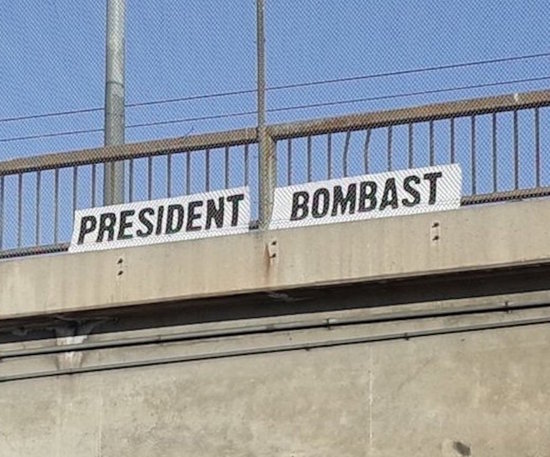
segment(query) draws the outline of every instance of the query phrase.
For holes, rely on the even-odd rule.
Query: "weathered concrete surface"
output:
[[[550,364],[545,363],[550,345],[550,333],[545,325],[534,326],[296,352],[215,360],[2,384],[0,388],[0,455],[12,457],[106,457],[195,456],[199,457],[284,456],[410,456],[546,456],[550,447],[550,392],[545,385],[550,376]],[[459,325],[465,321],[456,319],[442,323]]]
[[[550,217],[550,200],[530,201],[460,209],[456,211],[261,233],[100,252],[37,257],[0,263],[0,319],[24,316],[203,297],[361,281],[544,262],[550,261],[550,238],[546,222]],[[276,259],[268,259],[267,244],[273,241],[279,246]]]

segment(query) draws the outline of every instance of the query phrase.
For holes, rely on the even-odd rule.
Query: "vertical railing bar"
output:
[[[451,163],[455,163],[455,119],[454,117],[450,119],[450,159]]]
[[[540,114],[538,106],[535,110],[535,157],[536,165],[535,163],[536,171],[535,169],[536,179],[536,187],[540,187],[540,170],[541,161],[540,138]]]
[[[249,144],[245,144],[244,149],[244,185],[247,186],[249,185]]]
[[[287,185],[291,185],[292,181],[292,140],[290,137],[287,141]]]
[[[514,109],[513,114],[513,131],[514,139],[513,137],[514,157],[514,185],[515,189],[519,189],[519,143],[518,120],[518,111]]]
[[[131,175],[133,171],[129,168],[133,168],[131,164],[133,159],[128,159],[124,161],[124,167],[123,172],[124,170],[123,179],[124,193],[123,197],[124,199],[124,203],[131,203],[132,201],[131,193],[132,189],[132,182]],[[128,192],[126,192],[126,171],[128,171]]]
[[[191,152],[187,152],[186,155],[186,194],[189,195],[190,193],[191,185],[190,181],[191,177],[191,169],[190,171],[191,165]]]
[[[477,190],[476,179],[476,117],[474,114],[471,118],[471,151],[472,173],[472,195],[475,195]]]
[[[312,180],[312,158],[311,156],[312,152],[312,138],[310,134],[307,138],[307,182],[311,182]]]
[[[74,224],[74,214],[77,209],[77,203],[78,181],[78,166],[73,166],[73,172],[72,201],[72,210],[73,210],[70,217],[71,217],[71,224]]]
[[[40,246],[40,223],[41,217],[40,219],[41,211],[41,175],[42,171],[38,170],[37,174],[36,185],[36,208],[35,231],[35,242],[36,246]]]
[[[368,128],[365,133],[364,150],[363,149],[364,159],[364,173],[368,175],[369,169],[369,149],[372,130]]]
[[[128,172],[129,174],[129,202],[133,202],[134,200],[134,159],[130,159],[129,162]]]
[[[148,190],[147,194],[148,196],[148,200],[152,200],[153,184],[153,157],[149,155],[148,159],[147,174],[147,188]]]
[[[2,174],[0,177],[0,250],[4,249],[3,248],[3,244],[4,222],[4,177]]]
[[[435,163],[435,148],[434,127],[434,121],[430,119],[429,124],[429,162],[432,167]]]
[[[56,168],[54,172],[54,244],[58,244],[58,239],[59,217],[58,201],[59,191],[59,168]]]
[[[17,225],[18,223],[17,232],[17,247],[21,247],[22,243],[22,227],[23,205],[23,173],[19,173],[18,176],[18,220]]]
[[[392,171],[392,147],[393,127],[389,126],[387,130],[388,135],[387,136],[387,159],[388,171]]]
[[[92,207],[96,207],[96,183],[97,165],[94,163],[92,166],[91,188],[91,203]]]
[[[332,135],[330,132],[327,136],[327,179],[331,179],[332,177]]]
[[[349,147],[351,136],[351,131],[348,131],[346,134],[344,148],[342,159],[343,161],[343,167],[344,177],[348,177],[348,155]]]
[[[225,189],[229,189],[229,154],[230,150],[229,146],[226,146],[225,149],[224,153],[225,157],[224,176],[224,184]]]
[[[409,168],[413,168],[414,162],[414,157],[413,159],[414,151],[414,124],[409,122],[408,127],[408,166]]]
[[[206,191],[210,191],[210,149],[206,149],[205,152],[205,181]]]
[[[257,165],[257,177],[258,175],[257,184],[257,192],[258,197],[257,198],[257,202],[256,206],[259,211],[260,208],[262,186],[261,179],[260,179],[262,171],[262,163],[260,155],[261,151],[260,150],[260,143],[257,143],[257,158],[258,156]]]
[[[497,114],[493,112],[492,117],[492,160],[493,188],[493,192],[497,192],[498,183],[497,168]]]
[[[167,189],[166,194],[169,199],[172,195],[172,158],[173,154],[169,153],[167,156],[167,181],[166,186],[167,184]]]
[[[73,180],[72,199],[72,203],[73,215],[77,208],[77,202],[78,182],[78,166],[74,166],[73,169]]]

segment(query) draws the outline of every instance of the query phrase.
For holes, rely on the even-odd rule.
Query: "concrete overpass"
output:
[[[9,248],[0,267],[0,456],[72,455],[77,456],[225,455],[229,456],[398,455],[545,455],[550,444],[548,434],[550,397],[544,384],[550,370],[544,362],[548,346],[550,242],[545,222],[550,211],[543,180],[546,149],[540,143],[537,186],[517,186],[508,190],[467,195],[459,210],[277,231],[253,231],[243,235],[77,254],[45,252],[64,251],[64,244]],[[381,122],[430,122],[450,116],[473,116],[544,107],[549,94],[539,93],[512,99],[500,98],[418,109],[413,119],[398,112],[343,119],[334,129],[380,128]],[[4,164],[4,173],[35,173],[29,159]],[[118,150],[116,158],[145,154],[135,145]],[[292,137],[298,136],[298,126],[272,127],[272,136],[284,130]],[[41,170],[62,157],[35,158]],[[82,165],[69,157],[63,164]]]

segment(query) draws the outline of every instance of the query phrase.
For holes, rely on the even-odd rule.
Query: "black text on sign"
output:
[[[248,188],[239,188],[182,197],[110,206],[76,211],[72,240],[69,251],[76,252],[117,248],[234,234],[247,232],[250,218],[250,204]]]
[[[273,214],[270,229],[278,229],[386,217],[455,209],[460,206],[461,186],[461,171],[459,165],[446,165],[352,177],[285,187],[276,189]]]

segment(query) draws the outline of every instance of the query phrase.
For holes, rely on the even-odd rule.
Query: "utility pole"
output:
[[[257,18],[257,96],[258,122],[259,161],[260,165],[260,193],[259,198],[260,202],[259,213],[259,228],[264,231],[268,228],[271,217],[275,184],[276,171],[275,152],[275,145],[272,139],[268,137],[266,129],[266,86],[265,63],[265,38],[264,19],[265,5],[264,0],[256,0]]]
[[[104,146],[125,144],[125,87],[124,83],[125,43],[125,0],[107,0],[106,54],[105,105],[104,138]],[[104,205],[124,203],[124,161],[105,163],[104,168]]]

